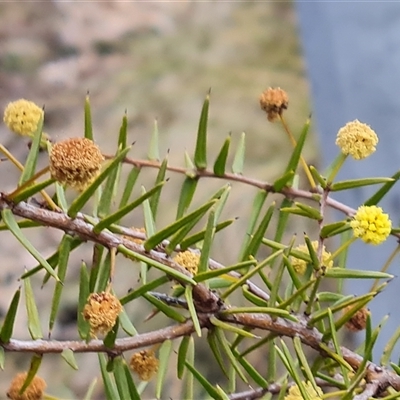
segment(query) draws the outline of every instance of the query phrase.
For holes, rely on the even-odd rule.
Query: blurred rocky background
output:
[[[126,109],[129,121],[129,139],[135,144],[130,156],[144,159],[155,119],[159,126],[162,156],[169,151],[169,163],[183,166],[183,149],[192,155],[200,110],[206,93],[212,87],[209,129],[210,155],[216,155],[226,136],[231,132],[234,147],[243,131],[247,134],[247,152],[246,175],[270,181],[278,177],[290,155],[291,148],[284,132],[278,124],[269,123],[259,107],[258,96],[268,86],[280,86],[288,92],[290,100],[286,118],[296,136],[309,113],[308,88],[297,35],[296,18],[291,2],[244,2],[194,1],[170,2],[68,1],[0,2],[0,106],[2,111],[9,101],[25,98],[45,106],[45,131],[54,140],[83,135],[83,105],[86,93],[90,92],[95,139],[106,153],[114,152],[121,119]],[[77,356],[80,372],[73,371],[57,355],[45,357],[39,374],[49,382],[48,393],[62,398],[81,399],[98,369],[96,355]],[[236,251],[245,235],[246,222],[256,190],[233,184],[229,208],[224,212],[227,218],[240,217],[237,223],[223,234],[214,247],[213,256],[226,265],[236,260]],[[32,268],[36,264],[30,255],[22,250],[12,236],[1,231],[0,319],[20,282],[18,278],[25,268]],[[61,318],[51,338],[77,338],[77,332],[71,328],[76,317],[76,284],[81,259],[90,263],[90,245],[73,255],[65,289]],[[182,177],[170,174],[171,182],[162,197],[162,210],[173,210],[160,215],[157,225],[163,227],[172,220]],[[19,354],[7,354],[5,371],[0,371],[0,400],[4,397],[10,378],[16,370],[26,370],[29,366],[30,357]],[[31,229],[28,237],[47,256],[54,252],[61,234],[53,230]],[[2,123],[0,130],[1,142],[23,163],[27,153],[27,142],[11,134]],[[116,290],[120,296],[137,283],[137,275],[132,264],[120,260]],[[52,292],[51,283],[40,291],[42,275],[34,280],[35,295],[43,317],[43,329],[46,330]],[[0,163],[0,191],[12,190],[19,174],[9,162]],[[166,322],[160,319],[143,325],[142,321],[151,308],[131,306],[129,313],[140,331],[149,330]],[[214,180],[201,183],[196,202],[202,201],[223,183]],[[25,322],[25,309],[21,307],[14,336],[21,339],[29,338]],[[126,225],[143,226],[140,209],[127,219]],[[180,391],[167,380],[165,395],[178,400]],[[306,228],[301,218],[288,235],[301,234]],[[306,155],[311,164],[316,162],[316,150],[309,144]],[[154,173],[140,178],[139,183],[151,187]],[[208,361],[207,369],[209,376],[219,370]],[[97,384],[97,398],[102,399],[101,384]],[[40,162],[45,165],[46,155]]]

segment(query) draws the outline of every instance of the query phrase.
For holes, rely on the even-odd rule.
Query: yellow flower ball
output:
[[[96,337],[99,334],[107,334],[114,326],[118,317],[122,310],[122,306],[119,300],[112,294],[108,292],[102,292],[100,293],[91,293],[88,298],[82,313],[83,317],[89,322],[90,328],[90,333],[92,337]]]
[[[133,354],[130,360],[130,366],[131,370],[137,374],[142,381],[148,381],[157,373],[159,366],[159,361],[152,350],[143,350]]]
[[[304,260],[291,256],[291,263],[294,269],[299,275],[303,275],[306,271],[308,263]],[[333,268],[333,262],[330,258],[332,253],[326,251],[325,246],[323,246],[322,257],[322,266],[329,268]],[[297,247],[293,249],[306,254],[304,255],[309,255],[308,246],[305,244],[297,246]],[[312,245],[315,251],[318,252],[318,241],[312,241]]]
[[[391,231],[391,220],[389,219],[389,215],[383,212],[382,208],[375,206],[360,206],[355,214],[353,219],[350,223],[355,237],[360,238],[365,242],[370,244],[377,245],[386,240]]]
[[[322,400],[323,392],[318,386],[316,391],[310,381],[307,382],[302,382],[302,384],[310,400]],[[294,385],[289,388],[288,394],[284,397],[284,400],[303,400],[303,397],[298,386],[299,385]]]
[[[367,157],[375,152],[378,141],[378,137],[374,131],[367,125],[356,120],[348,123],[338,131],[336,142],[344,155],[351,155],[354,159],[359,160]]]
[[[9,129],[15,133],[19,134],[23,136],[31,136],[36,131],[39,122],[44,113],[42,109],[32,102],[24,99],[19,100],[15,101],[8,104],[4,112],[3,120]]]
[[[181,252],[176,255],[173,259],[176,263],[180,265],[193,275],[196,275],[198,271],[198,267],[200,259],[200,255],[193,252],[186,250],[188,251]]]

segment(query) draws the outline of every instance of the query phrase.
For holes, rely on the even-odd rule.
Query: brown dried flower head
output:
[[[8,104],[4,112],[3,120],[9,129],[15,133],[19,134],[23,136],[31,136],[36,130],[38,126],[40,119],[44,114],[43,110],[34,103],[30,101],[23,99],[18,100]]]
[[[137,374],[142,381],[148,381],[157,373],[159,365],[159,361],[156,357],[154,351],[150,350],[143,350],[133,354],[130,361],[130,366],[131,370]]]
[[[70,186],[78,190],[83,190],[97,177],[100,172],[102,163],[104,158],[98,146],[92,140],[85,138],[71,138],[55,144],[52,148],[49,157],[51,176],[60,183]]]
[[[91,293],[83,310],[82,315],[90,323],[90,333],[92,337],[96,337],[99,334],[107,334],[114,326],[118,317],[122,310],[122,306],[119,300],[112,294],[108,292],[102,292],[100,293]]]
[[[188,251],[181,252],[176,255],[173,259],[174,261],[183,267],[189,272],[193,275],[197,275],[198,267],[200,259],[200,255],[187,250]]]
[[[366,329],[367,319],[370,314],[370,311],[365,307],[363,307],[356,312],[345,324],[346,328],[352,332],[357,332]],[[343,310],[345,314],[351,310],[354,307],[350,305]]]
[[[7,392],[7,397],[13,400],[39,400],[43,398],[45,388],[47,386],[45,381],[39,376],[35,376],[29,385],[22,394],[19,393],[26,379],[28,374],[26,372],[17,374],[13,379]]]
[[[267,117],[270,122],[276,121],[283,111],[288,108],[288,96],[286,92],[280,88],[272,88],[270,87],[263,92],[260,97],[260,103],[261,109],[267,113]]]

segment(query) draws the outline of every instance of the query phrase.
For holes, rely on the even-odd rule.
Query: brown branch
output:
[[[92,340],[87,343],[84,341],[68,341],[46,340],[18,340],[12,339],[7,343],[0,343],[4,350],[10,352],[22,352],[42,354],[49,353],[61,353],[64,349],[69,349],[76,353],[103,352],[115,355],[120,354],[126,351],[146,347],[169,340],[192,334],[195,330],[192,321],[189,320],[181,324],[171,326],[132,337],[117,339],[112,349],[104,345],[103,340]],[[205,325],[209,319],[199,316],[200,324]]]
[[[218,317],[224,321],[242,325],[246,327],[256,328],[269,331],[282,336],[293,338],[298,336],[302,343],[310,347],[319,352],[322,356],[329,357],[320,345],[322,342],[322,334],[315,328],[308,328],[305,321],[302,317],[299,323],[294,322],[280,318],[273,318],[266,314],[255,314],[248,313],[244,314],[222,314]],[[390,371],[389,369],[381,367],[368,361],[366,374],[365,378],[367,382],[379,381],[379,387],[382,391],[390,385],[396,390],[400,391],[400,376]],[[363,360],[361,356],[357,354],[345,347],[341,347],[343,358],[354,370],[358,369]],[[336,352],[332,344],[328,343],[328,345],[334,354]]]
[[[196,178],[211,178],[242,183],[251,186],[271,192],[275,192],[273,185],[267,182],[237,174],[231,173],[226,173],[222,175],[217,175],[212,171],[206,169],[204,170],[197,170],[193,172]],[[292,188],[285,188],[277,193],[280,193],[289,198],[302,198],[314,201],[318,201],[317,197],[321,194],[304,190]],[[161,167],[161,163],[147,160],[133,159],[127,157],[124,159],[124,163],[132,165],[138,168],[146,167],[158,169]],[[356,210],[340,202],[328,197],[326,202],[328,206],[338,210],[348,216],[353,216]],[[168,165],[167,170],[185,175],[187,173],[187,169],[179,167]],[[107,159],[113,159],[115,156],[107,155],[103,155]]]

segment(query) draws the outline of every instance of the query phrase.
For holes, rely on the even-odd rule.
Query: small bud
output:
[[[365,307],[364,307],[360,309],[355,313],[353,315],[345,324],[346,328],[351,331],[353,332],[357,332],[365,329],[367,321],[368,316],[370,315],[370,311]],[[349,311],[354,307],[350,305],[345,308],[344,311],[345,314],[349,312]]]
[[[90,139],[84,138],[71,138],[55,144],[52,148],[49,156],[50,170],[51,176],[60,183],[70,186],[78,190],[83,190],[97,177],[100,172],[101,166],[104,158],[99,148]]]
[[[142,381],[148,381],[157,373],[159,365],[159,361],[156,357],[154,351],[150,350],[143,350],[133,354],[130,361],[130,366],[131,370],[137,374]]]
[[[15,133],[19,134],[23,136],[31,136],[36,131],[39,122],[44,113],[42,109],[32,102],[24,99],[19,100],[15,101],[8,104],[4,112],[3,120],[9,129]]]
[[[354,159],[359,160],[367,157],[374,152],[375,152],[378,141],[378,137],[374,131],[367,125],[356,120],[348,123],[338,131],[336,142],[344,155],[351,155]]]
[[[100,293],[91,293],[83,310],[82,315],[90,323],[90,333],[92,337],[96,337],[99,334],[107,334],[114,326],[118,317],[122,310],[122,306],[119,300],[112,294],[108,292],[102,292]]]
[[[260,97],[260,103],[261,109],[267,113],[267,117],[270,122],[273,122],[277,120],[278,116],[282,114],[282,112],[288,108],[288,96],[286,92],[280,88],[272,88],[270,87],[263,92]]]
[[[198,267],[200,259],[200,255],[192,252],[190,251],[185,251],[177,254],[173,259],[175,262],[184,268],[193,275],[197,275]]]
[[[40,376],[35,376],[29,385],[22,394],[19,393],[27,377],[28,373],[18,373],[14,378],[11,383],[6,396],[12,400],[39,400],[43,398],[45,388],[47,386],[44,380]]]

